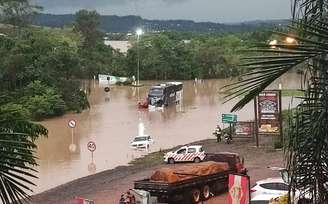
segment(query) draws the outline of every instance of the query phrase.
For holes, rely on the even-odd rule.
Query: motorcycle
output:
[[[232,140],[232,139],[231,135],[230,135],[226,133],[225,133],[223,137],[224,137],[224,142],[227,144],[231,144]]]

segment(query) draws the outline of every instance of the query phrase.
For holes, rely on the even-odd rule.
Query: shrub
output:
[[[41,82],[37,81],[31,83],[26,87],[24,99],[25,104],[30,113],[32,118],[35,120],[41,120],[41,119],[53,116],[59,116],[65,113],[66,107],[66,105],[64,101],[61,96],[56,92],[54,88],[41,84]]]
[[[274,143],[274,149],[279,149],[283,148],[283,143],[281,141],[277,141],[275,142]]]

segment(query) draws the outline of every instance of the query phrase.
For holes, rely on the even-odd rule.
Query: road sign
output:
[[[231,114],[222,114],[222,122],[225,123],[230,123],[237,122],[237,115]]]
[[[72,119],[70,121],[69,119],[68,126],[71,128],[75,128],[76,126],[76,121]]]
[[[105,87],[104,90],[106,92],[110,92],[110,88],[109,87]]]
[[[95,142],[91,141],[89,141],[87,145],[87,147],[90,152],[94,152],[96,150],[96,146]]]

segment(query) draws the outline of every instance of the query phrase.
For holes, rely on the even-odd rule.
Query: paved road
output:
[[[78,196],[94,200],[96,204],[117,204],[122,192],[124,192],[128,189],[133,188],[133,181],[148,177],[155,170],[166,165],[166,164],[159,165],[150,167],[138,166],[121,167],[76,180],[67,184],[58,187],[37,195],[32,198],[32,203],[37,204],[72,204],[75,196]],[[225,151],[236,152],[245,157],[245,163],[250,175],[252,185],[257,180],[269,177],[278,176],[278,173],[268,169],[267,166],[283,166],[283,153],[280,151],[269,151],[264,148],[255,148],[253,143],[237,142],[230,145],[222,144],[218,144],[213,140],[209,141],[200,142],[196,144],[202,144],[207,152],[214,152]],[[208,204],[226,204],[226,194],[224,194],[213,198],[203,203]]]

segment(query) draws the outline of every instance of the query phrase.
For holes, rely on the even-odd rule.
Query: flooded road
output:
[[[138,94],[140,99],[145,98],[150,86],[156,82],[144,81],[145,86],[139,88],[124,86],[111,86],[110,96],[104,92],[104,87],[98,85],[96,81],[91,82],[91,94],[89,98],[91,108],[80,114],[67,114],[62,117],[48,120],[41,122],[49,129],[49,138],[42,138],[37,141],[38,147],[37,157],[39,158],[39,179],[35,181],[38,186],[34,189],[36,193],[43,191],[72,180],[121,165],[125,165],[134,158],[141,156],[147,152],[135,151],[128,146],[131,141],[137,134],[139,119],[145,124],[145,133],[151,135],[155,142],[148,151],[155,151],[198,140],[213,138],[212,133],[216,125],[221,119],[221,114],[229,112],[235,100],[222,105],[224,95],[219,94],[220,87],[232,81],[224,79],[222,80],[203,80],[202,82],[188,81],[183,81],[184,91],[183,103],[176,107],[171,107],[162,112],[148,112],[148,110],[138,110],[136,104],[138,100]],[[300,88],[300,76],[295,74],[288,74],[283,78],[278,80],[271,88],[278,88],[278,83],[282,83],[284,88]],[[242,110],[238,112],[238,120],[250,120],[254,119],[253,104],[252,102]],[[90,140],[96,142],[96,148],[92,162],[91,152],[87,150],[87,144]],[[72,139],[72,128],[67,127],[70,119],[75,119],[76,125]],[[283,108],[287,108],[291,98],[283,98]],[[68,148],[73,141],[77,148],[74,152]]]

